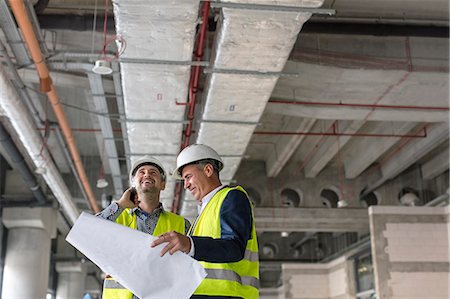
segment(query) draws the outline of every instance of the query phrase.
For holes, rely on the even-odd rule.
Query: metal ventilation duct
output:
[[[175,1],[159,0],[149,2],[145,0],[135,1],[113,0],[117,34],[125,40],[127,46],[120,63],[125,107],[126,127],[129,145],[131,162],[146,154],[152,155],[161,160],[167,170],[171,170],[175,164],[176,156],[180,149],[185,112],[185,106],[176,105],[176,101],[186,103],[190,66],[185,63],[191,61],[192,57],[195,29],[197,23],[199,0],[179,0]],[[165,190],[161,195],[161,200],[166,208],[170,208],[173,200],[174,181],[169,178]]]
[[[196,142],[210,145],[215,148],[222,157],[225,165],[224,169],[221,173],[221,181],[227,184],[231,181],[239,166],[251,137],[261,117],[279,76],[276,74],[282,71],[303,24],[310,18],[311,12],[281,11],[272,6],[272,10],[262,10],[255,6],[253,10],[250,5],[257,4],[315,8],[322,5],[323,0],[301,1],[253,1],[249,4],[248,9],[233,8],[231,3],[227,8],[222,8],[220,17],[212,56],[210,73],[207,78],[205,97],[205,104]],[[196,212],[196,205],[191,196],[186,193],[182,207],[181,214],[191,216]],[[233,1],[233,3],[249,3],[246,1]]]
[[[311,14],[294,12],[251,10],[227,8],[223,8],[220,23],[220,28],[216,42],[213,60],[213,73],[208,77],[206,99],[206,103],[198,135],[197,142],[209,144],[215,147],[224,158],[225,168],[221,176],[224,181],[231,181],[239,165],[253,132],[259,121],[267,102],[278,79],[278,75],[265,75],[264,73],[281,72],[286,62],[303,24],[310,18]],[[323,1],[285,1],[281,3],[277,1],[264,1],[264,4],[272,4],[308,7],[319,7]],[[224,70],[229,73],[220,72]]]
[[[18,95],[4,71],[0,68],[0,116],[7,118],[17,134],[36,167],[43,167],[46,171],[42,176],[60,204],[68,220],[73,224],[79,215],[79,212],[74,203],[69,191],[45,147],[41,137],[38,132],[32,118],[24,104]]]

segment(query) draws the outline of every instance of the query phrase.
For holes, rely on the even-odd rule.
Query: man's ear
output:
[[[211,177],[214,173],[214,169],[212,165],[208,163],[208,164],[205,165],[203,171],[204,169],[204,171],[207,176],[207,177]]]
[[[161,191],[165,189],[166,183],[166,181],[162,181],[161,184]]]

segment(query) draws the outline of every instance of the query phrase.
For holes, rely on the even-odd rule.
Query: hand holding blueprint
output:
[[[189,298],[207,274],[204,269],[196,260],[183,253],[177,252],[173,255],[167,254],[160,258],[160,253],[166,242],[154,248],[149,247],[155,237],[144,233],[86,213],[82,213],[65,239],[104,271],[141,299],[162,298]]]

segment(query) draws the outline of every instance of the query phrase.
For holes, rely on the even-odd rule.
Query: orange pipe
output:
[[[23,0],[10,0],[10,5],[17,22],[22,32],[32,58],[36,66],[38,74],[40,78],[41,87],[42,91],[46,92],[48,98],[52,106],[60,127],[64,136],[80,180],[86,192],[91,209],[97,214],[100,210],[93,192],[88,180],[78,149],[66,116],[52,82],[47,65],[46,64],[33,28],[28,16]]]

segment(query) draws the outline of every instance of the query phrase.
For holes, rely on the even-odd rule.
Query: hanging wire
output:
[[[107,31],[108,10],[109,4],[109,0],[105,0],[104,22],[103,29],[104,40],[101,54],[101,58],[109,62],[114,59],[117,59],[122,55],[126,48],[126,42],[124,38],[122,36],[118,35],[114,35],[108,38]],[[115,41],[117,41],[116,45],[117,47],[117,52],[112,56],[114,57],[108,57],[106,50],[108,46],[109,45]]]
[[[94,52],[95,38],[96,29],[97,13],[98,4],[97,1],[99,0],[95,0],[94,16],[93,23],[92,35],[91,48],[91,54],[95,53]]]
[[[108,8],[109,0],[105,0],[105,4],[104,21],[104,26],[103,30],[104,36],[104,43],[102,51],[102,55],[105,57],[106,56],[107,38],[107,24],[108,12]]]

